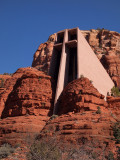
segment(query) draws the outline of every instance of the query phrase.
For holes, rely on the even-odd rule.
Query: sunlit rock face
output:
[[[21,73],[19,78],[15,79],[15,83],[16,82],[13,87],[11,93],[7,92],[7,99],[6,99],[4,108],[2,114],[1,118],[9,117],[20,116],[28,114],[31,115],[47,115],[52,114],[53,109],[54,97],[54,85],[53,81],[51,77],[46,75],[42,72],[36,69],[32,68],[20,68],[13,76],[13,80],[11,77],[10,81],[14,81],[14,76],[20,71]]]

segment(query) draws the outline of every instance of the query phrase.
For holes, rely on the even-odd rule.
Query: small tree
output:
[[[3,88],[4,86],[4,79],[2,78],[0,78],[0,88]]]
[[[119,87],[115,87],[115,85],[111,90],[111,95],[116,97],[120,96],[120,92],[118,88]]]
[[[108,155],[107,160],[114,160],[114,155],[112,151],[109,151]]]
[[[99,114],[101,114],[101,109],[99,105],[97,108],[97,109],[96,113]]]
[[[120,160],[120,147],[118,147],[117,154],[117,160]]]
[[[7,157],[12,153],[14,152],[15,148],[13,148],[10,144],[6,143],[6,144],[1,145],[0,150],[0,159],[6,158]]]
[[[116,122],[112,128],[113,130],[113,135],[115,138],[116,143],[119,144],[120,144],[120,122],[117,122],[117,124]]]

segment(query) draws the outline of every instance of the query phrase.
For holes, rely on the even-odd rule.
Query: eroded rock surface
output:
[[[21,145],[23,143],[28,145],[29,144],[34,141],[35,136],[40,133],[41,129],[42,130],[49,118],[48,116],[40,116],[29,115],[25,116],[21,116],[11,117],[5,118],[0,120],[0,144],[8,143],[13,145],[17,145],[17,144]]]
[[[5,105],[1,118],[9,117],[20,116],[28,114],[31,115],[45,115],[52,114],[54,98],[55,91],[54,88],[54,83],[51,77],[46,75],[42,72],[37,70],[38,69],[30,68],[25,68],[23,69],[19,69],[13,76],[13,80],[12,78],[9,80],[14,82],[13,86],[11,87],[7,83],[6,81],[6,86],[8,85],[9,87],[6,88],[6,90],[10,90],[6,93],[7,100],[6,98]],[[10,83],[9,83],[10,85],[12,84]]]
[[[9,143],[13,145],[19,144],[23,147],[26,145],[31,145],[34,140],[35,136],[41,131],[46,124],[50,117],[53,113],[53,108],[54,96],[55,92],[54,83],[53,79],[49,76],[46,75],[42,72],[34,68],[29,67],[27,68],[21,68],[16,71],[10,78],[6,80],[4,85],[5,89],[4,89],[3,93],[0,94],[0,107],[1,111],[0,130],[0,144]]]
[[[108,96],[107,98],[108,106],[109,110],[110,110],[112,115],[119,121],[120,121],[120,97],[116,97]]]
[[[63,91],[59,100],[58,114],[61,115],[61,114],[65,114],[69,112],[79,112],[88,111],[93,110],[91,111],[96,111],[98,106],[101,107],[101,110],[105,110],[105,108],[107,105],[107,104],[104,99],[104,96],[98,92],[96,88],[92,85],[92,83],[89,79],[85,78],[79,78],[81,79],[77,79],[68,84]]]
[[[54,42],[55,42],[55,38],[56,34],[54,34],[50,36],[47,42],[40,44],[40,45],[34,55],[33,61],[32,63],[32,67],[34,67],[40,70],[46,72],[44,73],[48,73],[50,67],[50,63],[52,55]]]
[[[113,125],[116,123],[116,120],[108,114],[103,113],[99,114],[95,112],[91,111],[86,111],[83,113],[69,113],[65,115],[62,115],[53,120],[49,121],[49,122],[44,128],[38,137],[39,140],[42,141],[45,139],[47,140],[48,138],[48,144],[50,140],[50,138],[54,138],[54,142],[56,142],[58,147],[62,142],[62,147],[68,146],[72,146],[72,144],[76,145],[74,148],[74,150],[78,147],[82,149],[83,148],[90,153],[94,153],[98,154],[97,159],[102,159],[103,156],[107,156],[110,150],[114,154],[117,148],[116,147],[115,141],[111,140],[114,138],[113,135],[113,131],[111,127]]]

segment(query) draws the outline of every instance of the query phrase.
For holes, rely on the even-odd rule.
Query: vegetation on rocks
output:
[[[113,130],[113,135],[115,138],[116,143],[119,144],[120,144],[120,122],[117,122],[117,124],[116,122],[112,128]]]
[[[114,86],[111,90],[111,95],[116,97],[120,96],[120,93],[119,88]]]
[[[99,105],[97,108],[97,109],[96,113],[99,114],[101,114],[101,109]]]
[[[0,78],[0,88],[3,88],[4,86],[4,79],[2,78]]]
[[[47,143],[43,141],[42,142],[38,141],[36,141],[31,145],[30,150],[30,151],[27,155],[28,160],[39,160],[37,159],[42,160],[61,160],[61,153],[58,147],[57,148],[57,144],[53,143]]]
[[[7,157],[12,153],[14,152],[15,148],[13,148],[10,144],[6,143],[6,144],[1,145],[0,150],[0,159],[6,158]]]

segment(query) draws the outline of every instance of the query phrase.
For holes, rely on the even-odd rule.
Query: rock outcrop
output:
[[[112,55],[112,53],[108,55],[105,55],[102,59],[104,63],[103,64],[106,69],[106,70],[112,79],[116,87],[120,88],[120,56],[113,53]]]
[[[41,129],[42,130],[46,123],[49,119],[49,117],[47,116],[41,116],[27,115],[25,116],[21,116],[11,117],[5,118],[0,120],[0,144],[8,143],[12,145],[19,145],[17,144],[24,146],[25,144],[27,145],[31,145],[29,144],[33,143],[35,136],[40,133]]]
[[[53,46],[55,41],[55,38],[56,34],[52,34],[54,35],[51,35],[46,43],[44,43],[40,44],[40,45],[34,55],[34,58],[32,63],[32,67],[34,67],[40,70],[46,72],[44,73],[48,73],[50,65],[51,58],[53,50]]]
[[[79,149],[83,149],[89,153],[98,155],[96,159],[101,159],[109,154],[109,151],[115,153],[116,149],[116,146],[115,141],[111,140],[115,137],[113,137],[113,132],[112,127],[116,122],[116,120],[108,114],[103,113],[99,114],[95,112],[91,111],[86,111],[82,113],[70,113],[62,115],[50,121],[47,124],[41,132],[38,138],[40,141],[44,141],[44,138],[47,142],[45,143],[49,143],[50,139],[53,138],[57,145],[57,146],[61,146],[61,142],[62,143],[62,147],[75,145],[74,150],[78,147]]]
[[[32,142],[33,139],[35,135],[39,133],[49,119],[50,117],[53,113],[53,106],[55,90],[54,85],[54,81],[51,77],[46,75],[42,72],[34,68],[29,67],[27,68],[21,68],[16,71],[10,78],[5,81],[3,94],[2,92],[0,95],[0,107],[1,111],[0,130],[0,144],[7,143],[14,145],[17,143],[24,144],[26,143],[28,146],[28,140]]]
[[[82,31],[83,34],[92,48],[94,52],[98,55],[99,54],[103,54],[101,55],[107,54],[111,52],[112,53],[119,54],[120,52],[120,34],[114,31],[110,31],[105,29],[98,29],[96,30],[92,29],[88,31]]]
[[[61,95],[59,101],[58,113],[59,115],[68,113],[69,112],[77,112],[92,111],[96,111],[97,109],[98,106],[99,108],[100,106],[101,110],[105,110],[105,108],[107,105],[107,104],[104,99],[104,96],[98,92],[96,88],[92,85],[92,82],[88,79],[83,77],[75,80],[71,82],[66,86]]]
[[[23,71],[21,77],[17,79],[12,91],[7,95],[7,98],[5,102],[5,107],[2,113],[2,118],[9,117],[20,116],[29,114],[30,115],[45,115],[52,114],[54,98],[55,91],[54,89],[54,85],[53,81],[50,76],[43,74],[44,73],[35,69],[29,68],[25,68],[27,69],[23,69]],[[19,74],[19,70],[13,75],[13,79],[11,78],[11,82],[12,80],[14,81],[14,76],[17,74]]]
[[[116,97],[108,96],[107,99],[108,107],[112,115],[114,115],[115,118],[119,121],[120,121],[120,97]]]

